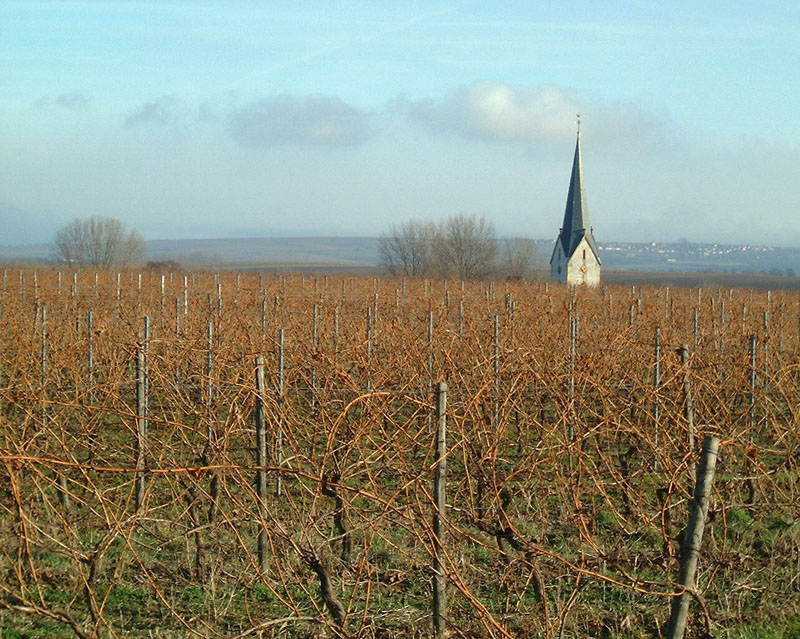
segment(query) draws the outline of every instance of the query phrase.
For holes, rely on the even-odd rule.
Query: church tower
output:
[[[580,117],[579,115],[576,145],[564,219],[550,260],[551,272],[551,280],[573,285],[584,284],[590,286],[598,286],[600,279],[601,261],[589,219],[587,202],[584,188],[580,144]]]

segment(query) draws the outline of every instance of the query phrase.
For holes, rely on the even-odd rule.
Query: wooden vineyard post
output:
[[[90,309],[87,314],[87,373],[89,389],[88,394],[88,402],[90,405],[94,403],[94,347],[93,338],[94,326],[93,313]]]
[[[499,372],[500,368],[499,361],[499,316],[495,313],[494,318],[493,351],[493,387],[494,395],[493,418],[493,428],[498,431],[499,425]]]
[[[752,446],[754,439],[754,433],[756,422],[755,392],[756,384],[756,362],[757,336],[753,333],[750,337],[750,371],[749,416],[749,441]]]
[[[427,343],[428,361],[427,368],[429,393],[432,383],[434,362],[433,349],[434,327],[434,314],[432,310],[428,310],[427,338]]]
[[[510,303],[509,314],[510,332],[509,340],[512,345],[514,344],[515,336],[515,331],[516,309],[517,301],[512,299]]]
[[[145,315],[143,322],[143,335],[144,363],[144,397],[145,417],[149,417],[149,397],[150,393],[149,364],[150,336],[150,317]]]
[[[749,390],[749,444],[752,450],[755,443],[756,417],[756,399],[755,395],[757,378],[756,370],[757,360],[757,336],[753,333],[750,337],[750,352],[749,365],[750,369]],[[752,459],[749,453],[745,459],[745,486],[747,490],[747,504],[752,507],[755,502],[756,485],[752,474]]]
[[[574,441],[575,437],[574,425],[576,412],[574,404],[575,402],[575,365],[577,346],[577,340],[578,324],[577,319],[574,314],[574,300],[570,299],[568,314],[569,328],[568,372],[568,410],[569,420],[567,428],[567,438],[568,442]]]
[[[267,462],[266,431],[264,403],[263,399],[265,390],[264,361],[263,356],[257,356],[256,361],[256,404],[254,416],[256,436],[257,472],[257,479],[256,486],[258,502],[259,522],[259,529],[257,541],[258,565],[262,572],[266,570],[267,552],[268,543],[266,528],[266,519],[267,513],[266,508],[267,486],[266,468]]]
[[[442,557],[444,550],[444,518],[446,514],[446,500],[445,496],[446,476],[446,454],[447,450],[446,433],[446,410],[447,386],[445,382],[439,382],[436,391],[436,415],[437,419],[436,464],[434,483],[434,490],[435,508],[433,522],[434,543],[433,564],[433,622],[435,639],[444,639],[447,606],[446,593],[446,580],[443,565]]]
[[[334,323],[332,340],[333,342],[333,359],[335,365],[338,360],[339,334],[339,308],[338,303],[334,310]]]
[[[47,319],[46,306],[42,305],[39,310],[41,314],[41,331],[40,354],[40,363],[41,383],[42,393],[44,396],[46,381],[47,359]],[[45,412],[45,418],[46,416],[46,409]]]
[[[212,408],[214,399],[213,368],[214,328],[213,320],[208,321],[206,337],[207,342],[205,371],[206,375],[206,440],[202,455],[203,465],[210,466],[214,452],[215,430],[216,417]],[[219,486],[220,478],[218,472],[211,472],[210,493],[211,501],[208,512],[208,520],[213,522],[217,511],[217,501],[219,494]]]
[[[433,365],[434,367],[433,352],[434,322],[434,315],[429,304],[427,327],[427,352],[428,356],[427,367],[427,391],[429,395],[432,391],[433,387]],[[431,417],[430,413],[426,417],[426,426],[429,433],[432,427],[431,422]]]
[[[373,310],[372,323],[375,335],[372,340],[373,344],[373,349],[375,352],[379,348],[380,342],[380,337],[378,333],[379,302],[379,296],[377,292],[374,295]],[[377,278],[375,278],[374,282],[377,282]]]
[[[769,389],[769,372],[768,370],[770,361],[769,348],[769,342],[768,338],[769,334],[769,310],[764,311],[764,336],[763,340],[764,360],[764,367],[763,376],[764,380],[763,384],[765,396],[766,401],[766,395]]]
[[[694,423],[693,400],[691,390],[691,382],[689,366],[689,354],[687,344],[683,344],[677,350],[684,372],[683,401],[683,414],[687,424],[688,442],[688,449],[693,452],[695,445],[695,432]],[[693,458],[690,462],[690,469],[693,480],[696,480],[695,466]]]
[[[144,472],[146,465],[146,444],[148,424],[147,419],[146,367],[146,355],[144,345],[139,341],[136,352],[136,397],[137,407],[136,411],[137,435],[136,481],[135,494],[135,505],[137,512],[143,503],[145,481]]]
[[[212,379],[213,365],[214,326],[213,320],[209,320],[207,327],[206,338],[207,345],[206,352],[207,402],[210,409],[213,398],[213,383]]]
[[[95,401],[94,392],[94,326],[93,311],[89,310],[87,314],[87,351],[86,355],[87,373],[87,381],[88,385],[87,392],[87,402],[88,406],[93,406]],[[96,445],[96,434],[93,428],[88,434],[88,457],[89,463],[93,462]]]
[[[315,303],[313,307],[312,326],[312,341],[311,345],[312,351],[315,357],[319,349],[318,338],[319,304]],[[316,364],[313,363],[311,371],[311,405],[312,411],[316,409],[317,391],[317,369]],[[317,278],[314,279],[315,289],[317,284]]]
[[[668,639],[682,639],[685,632],[690,602],[694,592],[697,563],[708,510],[719,447],[719,437],[707,436],[703,442],[702,453],[694,493],[694,497],[691,503],[689,521],[683,540],[681,550],[679,584],[682,591],[673,598],[670,618],[665,636]]]
[[[283,462],[283,417],[284,395],[285,381],[284,368],[285,354],[284,350],[285,340],[284,328],[279,329],[278,348],[278,408],[277,443],[277,464],[279,468]],[[276,481],[276,495],[281,496],[283,491],[281,474],[278,471]]]
[[[372,388],[370,376],[372,353],[372,307],[368,306],[366,310],[366,359],[367,363],[366,382],[366,392],[371,392]]]
[[[653,399],[654,403],[653,408],[653,415],[655,432],[654,433],[654,442],[656,453],[653,465],[654,470],[658,470],[658,459],[657,454],[659,442],[660,418],[659,392],[661,384],[661,377],[660,360],[661,356],[660,333],[660,328],[656,326],[654,336],[654,357],[653,380]]]

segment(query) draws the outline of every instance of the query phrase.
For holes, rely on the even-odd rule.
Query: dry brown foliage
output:
[[[727,290],[610,287],[575,291],[543,284],[470,282],[193,272],[185,274],[82,272],[7,270],[0,301],[0,626],[51,636],[107,637],[428,636],[430,628],[434,454],[433,385],[448,381],[448,508],[443,563],[450,588],[447,627],[453,637],[647,636],[656,633],[667,617],[694,464],[702,434],[720,435],[723,445],[700,572],[693,637],[718,628],[745,628],[769,616],[777,627],[799,620],[798,432],[800,298],[796,294]],[[262,394],[269,464],[256,467],[255,359],[267,360],[267,389]],[[137,441],[136,343],[147,349],[149,407],[147,440]],[[685,407],[687,378],[691,389],[697,445],[692,448]],[[660,329],[660,384],[654,387],[654,329]],[[258,502],[257,470],[268,472],[268,498]],[[755,387],[751,392],[750,334],[757,335]],[[284,330],[283,377],[279,379],[278,336]],[[142,504],[135,508],[136,476],[144,476]],[[691,353],[686,367],[674,352],[684,342]],[[137,443],[145,448],[145,469],[137,472]],[[257,540],[261,529],[267,542],[259,558]],[[144,316],[150,320],[149,341],[142,334]]]

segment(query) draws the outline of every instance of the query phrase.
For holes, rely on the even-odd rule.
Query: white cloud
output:
[[[347,104],[335,97],[320,95],[297,96],[281,95],[262,99],[233,112],[230,117],[230,133],[240,145],[255,147],[300,146],[311,147],[343,147],[361,144],[371,137],[370,116],[365,112]]]
[[[625,103],[605,104],[590,100],[552,84],[529,87],[519,87],[497,82],[481,82],[451,89],[441,101],[429,99],[414,101],[399,99],[391,105],[435,133],[454,133],[465,138],[484,141],[515,144],[528,148],[558,143],[575,134],[577,114],[582,114],[586,127],[604,141],[618,145],[667,134],[664,116],[647,113],[635,104]]]
[[[494,82],[480,82],[473,85],[452,89],[442,101],[424,100],[414,102],[400,101],[396,104],[412,118],[439,132],[453,132],[466,137],[493,141],[533,144],[538,141],[556,139],[575,129],[575,115],[580,109],[578,101],[555,85],[544,85],[534,88],[522,88]]]

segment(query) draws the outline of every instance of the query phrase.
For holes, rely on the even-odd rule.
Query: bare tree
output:
[[[425,274],[429,271],[431,246],[436,230],[432,223],[409,220],[398,225],[392,225],[388,233],[382,233],[379,237],[378,249],[382,265],[393,275],[405,275],[412,276]]]
[[[483,216],[459,214],[448,218],[443,224],[433,244],[433,249],[442,275],[453,275],[462,279],[478,279],[490,276],[495,271],[498,248],[495,230],[493,223]]]
[[[494,226],[486,217],[460,214],[451,217],[439,224],[411,220],[392,226],[388,232],[380,235],[378,247],[381,263],[391,275],[435,275],[441,277],[458,277],[462,279],[478,279],[488,277],[496,271],[498,247]]]
[[[534,240],[527,238],[517,237],[519,238],[510,238],[505,241],[504,262],[504,269],[508,278],[518,280],[522,280],[531,279],[534,275],[537,260],[536,247]]]
[[[68,223],[57,232],[54,239],[57,256],[65,262],[72,264],[105,267],[135,263],[142,260],[144,252],[144,243],[139,233],[134,230],[128,230],[119,219],[93,216],[88,218],[78,218]]]

